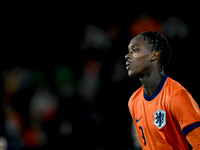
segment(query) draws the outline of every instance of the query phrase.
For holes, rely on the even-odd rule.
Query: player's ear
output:
[[[151,54],[151,61],[159,60],[160,54],[160,52],[156,50],[153,50]]]

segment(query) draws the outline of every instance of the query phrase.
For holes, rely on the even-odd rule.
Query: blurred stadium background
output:
[[[1,90],[0,95],[1,103],[0,116],[1,120],[0,127],[0,146],[6,145],[8,150],[38,150],[47,148],[58,149],[67,149],[122,150],[136,150],[140,149],[133,130],[131,117],[128,110],[128,99],[135,90],[141,86],[138,79],[129,78],[125,69],[125,55],[128,51],[127,47],[132,37],[142,32],[151,30],[160,32],[168,38],[172,45],[173,51],[172,59],[170,69],[166,70],[166,74],[179,82],[191,93],[198,104],[200,104],[198,93],[199,78],[197,72],[199,69],[198,63],[199,58],[198,54],[199,50],[200,17],[197,11],[198,4],[174,4],[167,2],[160,4],[152,4],[152,2],[119,1],[91,0],[77,1],[72,2],[58,3],[53,2],[41,3],[34,3],[28,2],[6,4],[3,10],[2,45],[0,64],[1,68],[0,76]]]

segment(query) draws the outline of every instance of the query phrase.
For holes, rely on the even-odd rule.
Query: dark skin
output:
[[[127,55],[125,57],[127,61],[126,64],[127,67],[126,68],[128,71],[128,75],[131,77],[139,77],[141,83],[142,83],[144,90],[144,91],[147,96],[151,96],[156,90],[164,74],[160,69],[161,68],[159,58],[160,60],[160,55],[159,51],[153,50],[152,45],[150,44],[145,40],[144,39],[143,35],[138,35],[131,40],[129,46],[128,44],[128,49],[129,51]]]

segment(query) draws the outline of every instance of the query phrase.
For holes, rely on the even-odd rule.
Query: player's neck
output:
[[[145,93],[145,95],[150,96],[155,92],[159,85],[160,81],[161,81],[164,74],[163,72],[158,72],[160,71],[156,72],[158,71],[154,71],[152,72],[148,75],[143,76],[139,78],[141,83],[142,83],[143,88]]]

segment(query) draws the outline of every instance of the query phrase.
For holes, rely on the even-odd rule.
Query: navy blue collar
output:
[[[152,95],[148,97],[149,96],[146,96],[145,92],[144,94],[144,99],[148,101],[150,101],[154,99],[160,92],[167,78],[168,77],[164,74],[160,83],[157,89]]]

